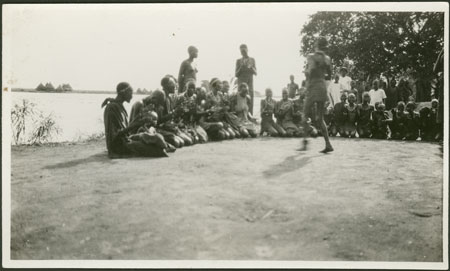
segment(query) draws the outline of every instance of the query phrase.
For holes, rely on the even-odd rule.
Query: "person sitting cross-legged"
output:
[[[133,90],[129,83],[122,82],[117,85],[117,94],[116,98],[107,98],[102,104],[102,108],[105,107],[104,114],[105,136],[107,145],[108,155],[111,158],[116,158],[137,156],[152,157],[167,157],[168,155],[166,151],[167,145],[160,135],[153,133],[144,132],[136,133],[139,128],[145,124],[146,120],[141,119],[128,123],[128,115],[123,105],[124,102],[130,102],[132,98]]]

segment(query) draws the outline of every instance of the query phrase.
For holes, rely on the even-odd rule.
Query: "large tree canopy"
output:
[[[304,25],[301,31],[302,38],[301,43],[301,49],[303,56],[313,51],[314,38],[318,36],[326,36],[329,41],[328,53],[332,59],[335,66],[341,66],[348,61],[352,63],[356,71],[369,75],[374,75],[384,72],[400,73],[407,70],[417,72],[422,77],[427,77],[432,74],[433,64],[443,46],[444,40],[444,13],[432,12],[318,12],[310,17],[310,21]]]

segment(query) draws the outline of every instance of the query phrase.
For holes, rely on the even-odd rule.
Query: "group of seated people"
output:
[[[260,101],[261,127],[258,129],[256,120],[249,111],[251,100],[248,94],[248,85],[244,83],[239,84],[237,93],[230,94],[230,84],[215,77],[210,81],[208,90],[204,87],[196,87],[195,81],[189,79],[177,95],[177,81],[172,75],[167,75],[161,81],[162,90],[155,90],[148,96],[133,105],[129,116],[122,103],[131,101],[133,90],[129,84],[124,82],[117,84],[117,98],[107,98],[101,106],[106,107],[104,113],[105,135],[110,158],[135,156],[164,157],[179,148],[200,143],[238,138],[256,138],[259,131],[259,136],[286,137],[317,136],[321,134],[315,112],[310,118],[304,119],[305,90],[304,83],[294,97],[285,87],[282,92],[282,100],[274,101],[270,87],[265,92],[266,97]],[[420,136],[421,140],[436,140],[442,135],[436,123],[437,109],[439,105],[437,100],[433,100],[431,108],[425,107],[416,114],[414,102],[399,102],[397,106],[388,113],[383,102],[371,103],[371,96],[369,92],[363,93],[363,102],[357,105],[355,93],[343,91],[339,102],[335,103],[331,100],[327,105],[325,120],[330,136],[352,137],[384,139],[390,138],[394,139],[417,140]]]
[[[229,94],[230,87],[228,82],[214,78],[210,81],[209,90],[203,87],[197,88],[194,80],[188,80],[176,96],[177,81],[173,76],[167,75],[161,81],[162,90],[154,90],[150,95],[135,103],[132,107],[129,119],[126,111],[123,106],[123,102],[130,102],[133,90],[129,84],[124,82],[117,86],[117,95],[116,99],[108,98],[103,102],[102,107],[106,106],[104,114],[105,134],[109,156],[113,158],[118,157],[138,156],[161,157],[168,156],[167,152],[172,152],[179,148],[209,141],[217,141],[238,138],[249,138],[257,136],[256,121],[249,111],[251,101],[248,92],[248,85],[244,83],[240,84],[236,94]]]
[[[337,136],[338,134],[342,137],[351,138],[357,137],[362,138],[409,140],[418,140],[419,138],[423,141],[437,141],[441,139],[442,135],[441,126],[437,124],[436,118],[439,104],[438,100],[433,99],[431,103],[431,107],[423,107],[416,113],[416,105],[412,100],[406,103],[402,101],[398,102],[397,107],[387,111],[384,103],[376,101],[374,105],[371,104],[371,96],[369,92],[363,93],[362,103],[356,104],[356,95],[353,93],[343,92],[340,97],[340,101],[333,105],[331,103],[327,105],[327,109],[324,117],[328,130],[330,136]],[[304,102],[300,95],[293,103],[299,103],[299,111],[302,110],[301,106]],[[316,121],[313,115],[312,126],[321,127],[317,125],[314,125]],[[318,134],[322,134],[319,129]],[[295,106],[293,106],[295,112]]]

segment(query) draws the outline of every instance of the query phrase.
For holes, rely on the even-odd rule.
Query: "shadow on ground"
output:
[[[320,156],[324,155],[322,154],[311,156],[300,157],[305,154],[302,152],[298,152],[295,154],[287,157],[281,162],[277,164],[273,165],[268,169],[263,172],[264,177],[268,178],[272,178],[281,176],[282,175],[299,169],[303,167],[307,164],[311,162],[311,159]]]
[[[58,163],[51,165],[43,167],[43,169],[57,169],[74,167],[81,164],[85,164],[97,162],[110,163],[114,163],[113,160],[109,159],[106,151],[101,153],[95,154],[88,157]]]

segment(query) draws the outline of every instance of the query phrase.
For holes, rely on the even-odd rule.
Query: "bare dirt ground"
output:
[[[442,176],[443,160],[439,145],[428,143],[333,138],[332,142],[336,151],[325,155],[317,152],[323,148],[323,138],[312,139],[309,152],[296,152],[300,139],[259,138],[252,140],[236,140],[198,145],[177,150],[170,158],[151,159],[143,158],[109,160],[106,155],[104,140],[68,145],[12,148],[12,212],[11,253],[12,259],[105,259],[266,260],[438,261],[442,261]]]

